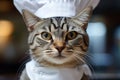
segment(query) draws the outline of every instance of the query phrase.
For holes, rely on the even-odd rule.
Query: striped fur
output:
[[[66,17],[56,17],[45,19],[41,19],[37,17],[28,11],[24,10],[23,11],[23,15],[25,22],[28,27],[29,32],[30,32],[29,36],[28,43],[30,47],[30,50],[31,58],[35,60],[41,64],[42,66],[53,67],[74,67],[77,65],[83,64],[85,63],[84,59],[83,59],[86,54],[88,47],[89,43],[88,36],[86,32],[87,25],[91,12],[91,8],[90,8],[85,9],[85,10],[75,17],[70,18]],[[45,37],[47,39],[45,39],[42,37]],[[70,37],[72,36],[73,38]],[[44,36],[43,34],[44,32]]]

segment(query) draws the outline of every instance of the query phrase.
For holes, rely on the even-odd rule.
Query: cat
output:
[[[84,59],[84,57],[86,54],[88,50],[89,43],[89,39],[88,35],[86,31],[88,22],[92,12],[92,7],[88,7],[85,9],[76,16],[74,17],[55,17],[47,18],[43,19],[39,18],[30,12],[26,10],[23,10],[23,18],[25,22],[29,32],[28,43],[30,50],[29,49],[30,53],[31,60],[33,60],[39,64],[43,67],[62,68],[71,68],[82,65],[87,64]],[[20,80],[30,80],[27,74],[26,69],[24,69],[20,77]],[[83,74],[82,79],[80,80],[89,80],[89,75]]]

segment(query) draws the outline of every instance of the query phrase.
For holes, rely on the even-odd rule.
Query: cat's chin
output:
[[[63,68],[67,67],[65,68],[73,67],[77,67],[75,66],[80,65],[77,61],[70,58],[60,57],[58,57],[52,58],[47,57],[45,58],[41,61],[40,60],[39,64],[45,67],[55,67],[59,68],[58,67],[60,68],[65,67]]]

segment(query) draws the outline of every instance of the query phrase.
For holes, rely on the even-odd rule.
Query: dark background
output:
[[[99,26],[97,30],[94,28],[93,29],[91,28],[93,30],[92,32],[96,31],[97,33],[91,36],[90,37],[90,46],[89,53],[88,51],[90,57],[86,57],[86,58],[90,64],[91,68],[93,72],[93,78],[97,80],[101,79],[102,80],[111,80],[111,79],[115,80],[119,80],[120,78],[120,0],[101,0],[99,4],[95,9],[93,12],[92,19],[91,17],[90,23],[94,23],[99,23],[103,25],[101,26],[98,24],[96,26],[96,27]],[[24,63],[29,59],[28,52],[27,39],[28,33],[27,29],[24,23],[21,15],[16,9],[13,4],[13,0],[0,0],[0,80],[17,80],[17,78],[19,75],[19,74],[24,67]],[[105,33],[98,37],[94,36],[102,33],[103,30],[104,32]],[[91,32],[88,34],[91,35]],[[2,35],[2,34],[6,34],[7,35]],[[102,26],[103,27],[103,28],[101,31]],[[7,24],[9,25],[4,25]],[[91,27],[90,25],[89,28]],[[97,50],[99,51],[94,51]]]

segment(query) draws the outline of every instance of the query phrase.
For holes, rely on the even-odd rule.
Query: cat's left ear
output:
[[[24,21],[28,29],[29,32],[30,30],[30,32],[34,30],[35,26],[35,24],[41,20],[41,19],[36,16],[32,13],[27,10],[24,9],[22,10],[23,14],[22,13]]]
[[[92,10],[92,7],[88,7],[86,8],[76,16],[72,18],[73,21],[84,28],[86,30],[88,22],[91,16],[93,8]]]

